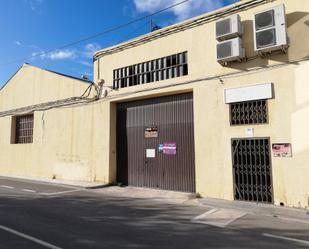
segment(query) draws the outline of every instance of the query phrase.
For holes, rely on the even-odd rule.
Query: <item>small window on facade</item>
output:
[[[115,69],[113,75],[113,88],[115,89],[153,82],[159,81],[182,76],[188,75],[187,52],[182,52],[177,54],[176,54],[137,64],[122,68]]]
[[[33,114],[28,114],[30,115],[17,116],[13,118],[13,123],[12,128],[15,129],[12,133],[13,137],[12,138],[12,142],[16,144],[21,144],[32,143],[33,141]]]
[[[233,125],[257,124],[263,124],[268,122],[267,100],[256,100],[254,101],[250,101],[235,103],[231,103],[230,106],[230,124]]]

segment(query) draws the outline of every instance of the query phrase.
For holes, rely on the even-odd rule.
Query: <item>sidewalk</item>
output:
[[[198,200],[198,204],[213,208],[226,209],[236,210],[245,212],[249,214],[268,216],[275,217],[286,220],[294,221],[309,224],[309,209],[302,209],[286,207],[275,206],[270,204],[266,204],[250,202],[238,201],[232,201],[210,198],[202,198]]]
[[[14,180],[15,179],[21,181],[28,181],[40,183],[45,183],[58,185],[74,187],[78,188],[93,189],[100,188],[108,186],[102,182],[96,182],[82,181],[64,180],[58,179],[38,178],[28,177],[12,175],[0,175],[0,178],[6,178]]]
[[[249,214],[275,217],[284,220],[304,223],[309,224],[309,209],[303,209],[283,207],[260,203],[237,201],[233,201],[211,198],[195,198],[194,194],[154,189],[134,187],[121,187],[108,185],[101,182],[97,182],[75,181],[55,179],[36,178],[7,175],[0,175],[0,179],[3,178],[15,179],[19,181],[30,182],[45,183],[77,188],[90,189],[96,189],[96,193],[133,198],[149,199],[166,202],[172,202],[181,205],[198,205],[207,207],[210,211],[211,209],[222,210],[228,210],[236,212],[241,212]]]
[[[107,194],[118,196],[122,196],[132,198],[140,198],[145,199],[150,198],[153,200],[173,202],[182,205],[196,205],[205,206],[208,210],[215,209],[218,211],[223,210],[229,212],[229,210],[233,213],[241,213],[252,214],[258,216],[267,216],[279,218],[281,219],[309,224],[309,210],[285,207],[276,206],[268,204],[244,202],[240,201],[231,201],[219,199],[209,198],[195,198],[194,194],[169,191],[155,189],[132,187],[122,187],[112,186],[107,188],[97,189],[98,193]]]

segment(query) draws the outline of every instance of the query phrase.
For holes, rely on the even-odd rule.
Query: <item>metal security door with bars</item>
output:
[[[233,166],[234,188],[234,198],[237,200],[268,203],[272,203],[273,199],[272,176],[271,172],[270,149],[270,142],[268,138],[241,138],[239,139],[232,139],[232,160]]]

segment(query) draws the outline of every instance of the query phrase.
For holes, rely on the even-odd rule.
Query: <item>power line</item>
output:
[[[154,86],[154,87],[135,91],[116,94],[111,96],[108,96],[100,100],[102,101],[124,97],[130,96],[135,94],[148,92],[151,91],[164,89],[174,87],[180,86],[184,85],[197,83],[205,81],[218,80],[222,81],[222,80],[231,78],[240,77],[248,75],[266,71],[270,70],[274,70],[280,68],[292,65],[298,65],[303,62],[308,62],[309,60],[309,56],[300,59],[284,61],[284,62],[262,67],[254,68],[250,69],[246,71],[240,71],[228,73],[217,75],[203,77],[175,83],[172,83],[168,85],[158,86]],[[116,91],[118,90],[117,88]],[[116,90],[111,90],[114,91]]]
[[[27,57],[19,59],[14,60],[9,62],[0,64],[0,68],[2,66],[6,66],[21,61],[29,60],[33,58],[45,55],[55,51],[61,50],[65,48],[71,47],[83,42],[105,35],[112,32],[116,31],[125,27],[141,21],[153,16],[157,15],[168,10],[176,7],[185,3],[189,1],[190,0],[183,0],[183,1],[173,4],[167,7],[152,13],[125,23],[108,29],[102,32],[83,38],[61,46],[53,49],[50,49],[44,52],[38,53],[34,55]]]
[[[96,86],[93,84],[90,85],[81,96],[77,97],[73,97],[65,99],[42,103],[30,106],[23,107],[0,112],[0,117],[16,115],[34,112],[37,111],[43,111],[57,108],[70,107],[82,105],[87,105],[94,102],[99,101],[108,101],[112,99],[122,98],[125,97],[140,93],[145,93],[151,91],[181,86],[185,85],[214,80],[222,80],[231,78],[240,77],[248,75],[276,69],[291,65],[297,65],[300,63],[309,61],[309,56],[299,59],[291,60],[280,63],[267,66],[250,69],[247,71],[240,71],[211,76],[207,76],[179,82],[161,86],[155,86],[150,88],[128,92],[116,94],[111,96],[105,96],[104,98],[100,98],[103,88],[101,85],[98,90],[97,88],[95,97],[89,97],[91,92],[91,88]]]
[[[126,34],[125,35],[123,39],[119,40],[119,42],[122,42],[126,40],[126,39],[130,39],[131,37],[131,35],[135,34],[135,33],[145,27],[145,26],[150,24],[150,21],[148,21],[142,24],[142,25],[133,30],[133,31]]]
[[[215,12],[209,15],[203,15],[200,17],[192,19],[177,25],[173,25],[162,30],[158,32],[152,32],[154,33],[149,35],[119,45],[108,48],[95,54],[94,59],[98,59],[102,56],[109,55],[130,48],[153,41],[154,40],[189,29],[214,21],[232,14],[258,6],[258,5],[266,3],[272,0],[252,0],[238,5],[233,5],[229,8],[219,12]]]

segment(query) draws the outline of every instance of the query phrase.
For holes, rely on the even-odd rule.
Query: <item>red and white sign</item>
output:
[[[290,143],[279,143],[277,144],[272,144],[272,149],[274,157],[290,157],[292,156],[292,152],[291,145]]]

